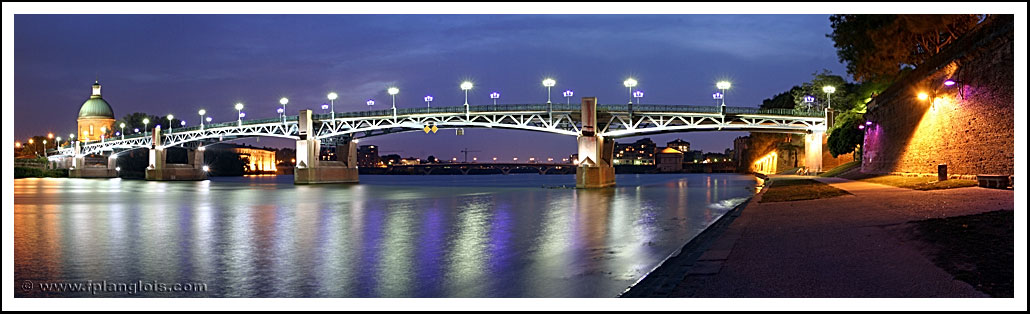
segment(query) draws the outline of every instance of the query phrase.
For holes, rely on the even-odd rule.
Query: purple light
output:
[[[644,94],[642,91],[638,90],[633,92],[633,97],[637,98],[641,98],[645,95]]]
[[[957,83],[953,80],[950,79],[946,80],[942,83],[946,86],[952,86],[956,84]]]
[[[803,97],[803,102],[807,103],[811,103],[815,101],[815,98],[813,96],[807,95]]]
[[[860,129],[864,129],[865,127],[865,125],[859,125],[858,128]]]
[[[321,107],[321,109],[326,110],[330,107],[329,106],[328,104],[322,104]]]
[[[717,100],[722,99],[723,99],[723,94],[719,92],[717,92],[712,94],[713,99]]]
[[[240,118],[242,118],[246,116],[247,115],[243,112],[240,112],[239,115]]]
[[[424,97],[424,101],[429,102],[433,101],[433,97],[430,95],[428,95]]]
[[[278,108],[277,111],[277,113],[282,114],[284,111],[284,109],[282,108]]]
[[[137,133],[139,133],[139,129],[138,128],[134,128],[134,132]]]
[[[566,90],[563,94],[564,97],[572,97],[574,94],[572,90]]]
[[[185,121],[181,121],[181,126],[185,126],[186,124],[186,122]]]
[[[370,99],[365,103],[369,106],[373,106],[375,103],[376,102],[372,99]]]
[[[119,136],[122,134],[120,132],[115,132],[117,133],[114,135]]]
[[[489,95],[491,99],[498,99],[500,96],[501,95],[497,92],[493,92]]]
[[[872,125],[872,122],[871,121],[867,121],[866,120],[865,125]]]

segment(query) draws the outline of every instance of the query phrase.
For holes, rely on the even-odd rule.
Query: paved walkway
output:
[[[667,295],[674,297],[987,297],[967,283],[953,279],[951,275],[936,266],[918,250],[919,243],[906,239],[904,223],[923,219],[966,215],[1015,207],[1013,190],[999,190],[974,187],[928,191],[918,191],[882,185],[836,178],[816,178],[853,194],[826,199],[789,202],[759,203],[757,196],[698,259],[687,268],[686,276]]]

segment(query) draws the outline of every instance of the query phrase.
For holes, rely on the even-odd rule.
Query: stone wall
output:
[[[992,174],[1014,174],[1014,100],[1013,15],[992,15],[972,31],[949,46],[878,95],[869,106],[865,118],[873,124],[866,129],[861,171],[865,173],[936,173],[938,164],[946,163],[950,174],[959,175]],[[942,83],[949,78],[958,83],[949,87]],[[917,96],[925,92],[929,97],[923,101]]]

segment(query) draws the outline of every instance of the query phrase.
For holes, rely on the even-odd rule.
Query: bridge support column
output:
[[[582,127],[580,135],[577,139],[578,145],[578,155],[576,175],[576,188],[603,188],[615,186],[615,172],[612,162],[614,150],[614,140],[606,139],[596,134],[596,97],[584,97],[581,102],[582,120]]]
[[[85,154],[81,154],[81,149],[80,142],[75,141],[72,159],[72,164],[69,170],[69,178],[114,178],[119,176],[115,169],[116,155],[109,156],[107,166],[90,166],[86,164]]]
[[[822,166],[823,162],[822,161],[824,137],[825,132],[815,132],[805,135],[805,165],[811,175],[823,172]]]
[[[160,138],[160,129],[155,127],[153,142],[153,146],[149,149],[148,166],[145,171],[145,179],[149,181],[186,181],[207,180],[207,172],[203,170],[203,147],[187,151],[187,164],[173,164],[167,163],[167,152],[165,148],[161,147]]]
[[[357,143],[351,141],[336,148],[337,161],[325,161],[319,160],[320,154],[320,141],[314,137],[310,110],[301,110],[298,119],[298,132],[301,139],[297,141],[296,152],[297,163],[295,169],[294,178],[295,184],[349,183],[358,183],[357,155]]]

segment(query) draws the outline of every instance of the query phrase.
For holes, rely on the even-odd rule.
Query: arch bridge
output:
[[[145,147],[150,150],[147,180],[191,180],[207,178],[202,167],[204,146],[240,138],[265,136],[293,139],[297,144],[297,164],[295,170],[295,184],[357,182],[356,141],[361,138],[397,133],[446,128],[492,128],[534,131],[574,136],[578,138],[577,186],[590,188],[614,185],[614,169],[611,162],[616,138],[653,134],[699,131],[744,131],[806,134],[806,164],[821,165],[822,137],[827,128],[828,113],[782,109],[764,109],[745,107],[640,104],[597,104],[595,97],[583,97],[581,104],[519,104],[394,109],[315,114],[310,110],[301,110],[298,115],[258,120],[241,120],[166,130],[155,128],[142,133],[91,142],[79,142],[55,150],[52,160],[71,159],[70,175],[77,177],[113,177],[117,175],[113,165],[118,153]],[[192,148],[190,162],[185,166],[165,163],[164,149],[178,146]],[[338,161],[319,160],[320,145],[337,144]],[[108,167],[89,168],[83,161],[86,155],[108,155]]]

